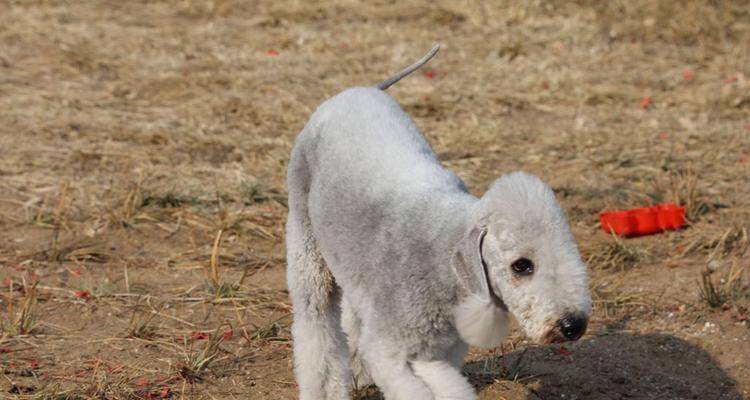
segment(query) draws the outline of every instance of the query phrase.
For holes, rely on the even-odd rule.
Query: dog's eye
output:
[[[529,275],[533,273],[534,269],[534,265],[532,261],[526,258],[520,258],[511,264],[511,268],[516,274],[523,275]]]

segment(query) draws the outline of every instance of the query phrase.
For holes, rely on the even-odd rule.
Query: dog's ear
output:
[[[482,226],[473,227],[469,233],[456,254],[454,264],[459,280],[468,292],[483,298],[487,298],[494,304],[502,309],[507,311],[507,307],[502,300],[495,292],[491,286],[488,268],[482,256],[482,250],[484,238],[487,233],[487,228]]]
[[[485,227],[474,227],[462,242],[454,257],[454,267],[460,283],[467,293],[459,302],[455,310],[455,320],[458,333],[465,342],[474,346],[489,348],[498,346],[508,333],[508,325],[507,308],[500,297],[492,290],[487,267],[482,256],[482,250],[483,240],[487,232]]]
[[[482,258],[482,242],[487,232],[486,228],[479,226],[475,226],[461,242],[454,257],[454,268],[458,276],[460,283],[466,291],[483,297],[489,295],[489,288],[486,283],[487,281],[485,264]]]

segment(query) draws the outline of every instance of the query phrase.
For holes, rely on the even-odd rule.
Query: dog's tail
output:
[[[381,90],[385,90],[405,77],[421,67],[425,64],[436,55],[440,48],[440,45],[435,45],[426,55],[416,62],[385,80],[377,85],[376,87]]]

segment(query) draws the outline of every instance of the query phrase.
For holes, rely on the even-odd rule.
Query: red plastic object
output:
[[[662,204],[656,206],[632,209],[603,212],[600,215],[601,228],[608,233],[614,233],[623,236],[640,236],[652,234],[667,230],[673,230],[681,228],[685,222],[685,208],[674,204]]]

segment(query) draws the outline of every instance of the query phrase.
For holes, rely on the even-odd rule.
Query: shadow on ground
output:
[[[743,400],[734,382],[705,351],[683,340],[670,335],[660,334],[635,335],[624,333],[613,333],[587,339],[569,345],[535,347],[496,357],[468,363],[463,369],[480,393],[480,399],[534,400],[543,399],[692,399]],[[360,393],[358,399],[367,400],[383,399],[374,387]]]
[[[571,345],[537,347],[509,354],[495,360],[484,360],[467,364],[465,370],[483,393],[515,375],[518,381],[529,389],[528,399],[542,398],[589,399],[712,399],[743,400],[734,380],[727,375],[710,355],[702,349],[674,336],[662,334],[632,335],[623,332],[594,337]]]

